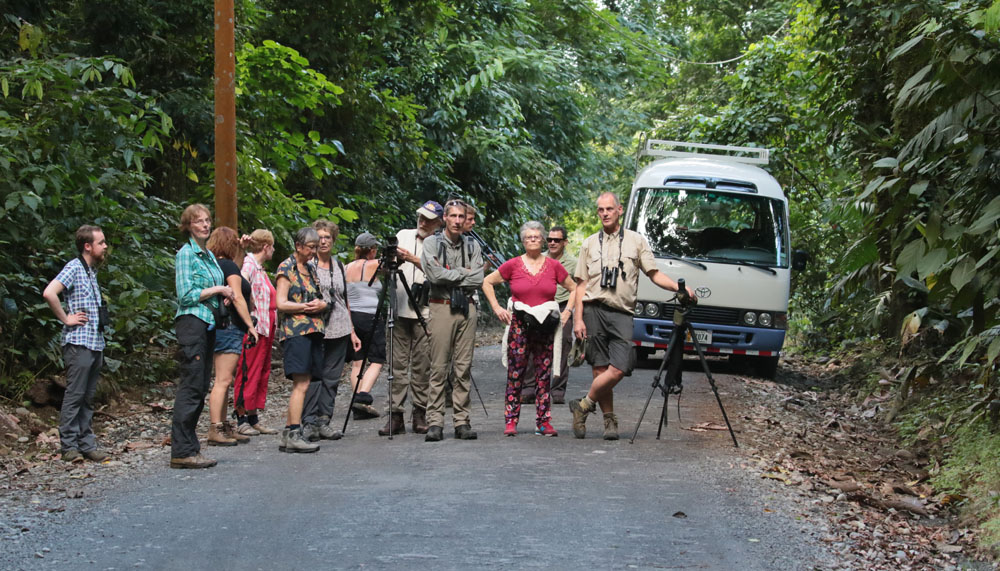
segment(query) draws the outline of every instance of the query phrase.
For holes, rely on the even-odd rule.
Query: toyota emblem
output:
[[[698,298],[705,299],[710,297],[712,293],[710,288],[706,287],[700,287],[694,290]]]

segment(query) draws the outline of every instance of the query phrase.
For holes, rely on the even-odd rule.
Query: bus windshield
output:
[[[727,263],[739,263],[769,267],[788,267],[787,224],[782,201],[753,194],[720,192],[714,190],[675,188],[645,188],[637,190],[631,229],[646,237],[654,253],[659,256],[674,256],[697,260]]]

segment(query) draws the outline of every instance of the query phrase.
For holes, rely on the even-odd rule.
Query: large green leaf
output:
[[[907,276],[916,271],[918,265],[925,255],[926,251],[926,246],[923,239],[916,239],[907,244],[900,252],[896,259],[896,265],[899,276]]]
[[[950,277],[950,281],[952,285],[956,290],[960,290],[974,278],[976,274],[976,265],[974,261],[971,257],[966,257],[959,261],[952,271]]]

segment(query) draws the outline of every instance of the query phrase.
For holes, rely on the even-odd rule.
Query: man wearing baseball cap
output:
[[[443,208],[437,201],[429,200],[417,209],[417,228],[400,230],[396,236],[398,241],[399,273],[410,286],[416,302],[416,308],[410,301],[400,279],[396,285],[397,315],[392,333],[392,359],[394,375],[388,421],[378,434],[384,435],[405,433],[404,410],[403,406],[409,389],[412,411],[411,416],[412,430],[416,433],[423,434],[427,432],[426,412],[430,371],[430,351],[428,338],[416,317],[418,311],[426,320],[429,316],[425,278],[421,264],[424,239],[434,234],[443,225]]]

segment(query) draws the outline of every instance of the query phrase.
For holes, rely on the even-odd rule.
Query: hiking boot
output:
[[[383,436],[405,434],[405,427],[404,414],[401,412],[390,412],[389,417],[384,427],[378,430],[378,435]]]
[[[554,437],[558,436],[558,432],[551,426],[550,422],[546,421],[537,426],[535,433],[536,435],[540,435]]]
[[[432,425],[428,427],[428,430],[425,437],[425,442],[437,442],[443,440],[443,427],[439,426]]]
[[[236,433],[248,436],[257,436],[263,433],[257,430],[247,422],[242,422],[244,423],[239,423],[236,429]]]
[[[517,435],[517,420],[511,420],[506,423],[504,431],[504,435],[509,437],[513,437]]]
[[[569,408],[573,415],[573,432],[575,437],[580,439],[585,438],[586,432],[586,424],[587,416],[594,410],[585,408],[581,399],[574,399],[569,402]]]
[[[618,420],[616,415],[612,412],[608,412],[603,414],[604,420],[604,434],[603,438],[606,440],[619,440],[618,427]]]
[[[320,447],[304,439],[302,429],[286,429],[287,433],[283,435],[283,444],[279,447],[279,451],[290,453],[312,453],[318,451]]]
[[[455,438],[459,440],[475,440],[479,437],[476,432],[472,430],[470,424],[463,424],[455,427]]]
[[[83,451],[82,456],[88,460],[95,462],[103,462],[109,459],[109,454],[94,449],[93,450]]]
[[[199,453],[193,456],[182,458],[171,458],[170,463],[170,468],[181,469],[203,469],[212,467],[218,464],[216,460],[207,458]]]
[[[308,424],[304,424],[301,430],[302,436],[306,441],[311,442],[315,442],[320,440],[319,429],[318,425]],[[284,437],[284,431],[283,433],[283,439]]]
[[[239,444],[245,444],[250,442],[250,438],[248,435],[242,434],[235,430],[232,424],[228,421],[223,421],[222,425],[223,429],[223,435],[227,438],[235,440]]]
[[[62,460],[66,462],[81,462],[84,460],[83,456],[79,450],[75,449],[69,449],[62,452]]]
[[[411,417],[412,431],[417,434],[426,434],[429,428],[426,419],[426,408],[413,405],[412,410]]]
[[[318,419],[318,423],[315,428],[318,432],[319,438],[325,440],[338,440],[342,438],[342,433],[330,426],[330,418],[325,416],[320,416]]]
[[[235,439],[228,437],[225,433],[224,424],[220,422],[221,423],[212,423],[210,425],[207,437],[207,444],[210,446],[235,446],[239,443]]]

